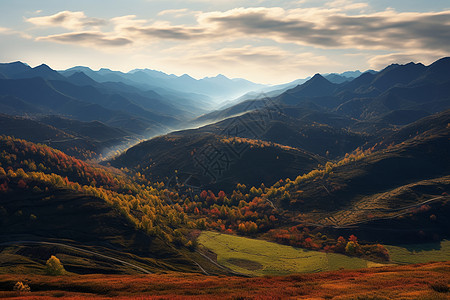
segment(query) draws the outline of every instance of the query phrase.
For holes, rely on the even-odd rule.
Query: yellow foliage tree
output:
[[[58,275],[62,275],[66,272],[63,266],[60,261],[57,257],[52,255],[47,261],[46,264],[46,273],[49,275],[55,276]]]

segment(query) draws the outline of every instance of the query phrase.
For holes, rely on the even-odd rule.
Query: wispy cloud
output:
[[[284,10],[280,8],[239,8],[225,12],[215,12],[202,15],[200,20],[203,25],[215,27],[217,31],[223,32],[237,36],[243,35],[270,38],[276,41],[326,48],[372,49],[432,49],[450,49],[450,11],[435,13],[397,13],[393,11],[387,11],[371,14],[349,15],[337,12],[331,12],[325,9],[304,9]]]
[[[50,41],[62,43],[76,44],[80,45],[91,46],[103,46],[114,47],[127,45],[132,43],[132,41],[126,38],[120,37],[111,37],[107,35],[100,32],[72,32],[74,33],[69,33],[53,35],[42,37],[37,38],[38,41]]]
[[[9,28],[4,27],[0,27],[0,35],[12,35],[19,36],[26,39],[32,39],[32,36],[24,32],[19,31]]]
[[[165,21],[150,23],[135,16],[127,16],[106,20],[86,17],[83,12],[76,12],[64,11],[50,16],[30,18],[26,20],[38,26],[57,26],[79,31],[87,27],[104,25],[108,23],[115,23],[115,31],[101,33],[115,40],[119,35],[132,42],[166,40],[211,40],[223,38],[232,39],[248,38],[271,39],[276,42],[296,44],[324,48],[359,49],[373,50],[378,49],[450,49],[450,10],[436,13],[397,13],[391,10],[368,14],[349,15],[342,11],[342,6],[346,9],[353,8],[363,8],[365,3],[356,3],[346,0],[336,0],[331,2],[324,8],[295,9],[287,10],[278,7],[272,8],[238,8],[222,12],[197,13],[197,25],[173,25]],[[185,9],[180,10],[162,11],[163,15],[169,13],[186,13]]]
[[[62,11],[55,14],[49,16],[33,17],[25,20],[37,26],[56,27],[61,27],[74,30],[79,30],[88,27],[92,27],[106,25],[107,21],[103,19],[87,17],[84,13],[80,11],[76,12],[66,11]]]
[[[359,2],[355,2],[351,0],[333,0],[335,1],[327,2],[324,6],[329,7],[337,9],[341,11],[361,10],[363,10],[369,7],[368,3]]]
[[[197,13],[196,11],[192,11],[186,8],[181,8],[183,9],[174,9],[164,10],[158,13],[157,15],[160,16],[166,16],[168,15],[177,18],[189,15],[192,15]]]
[[[154,39],[182,40],[189,40],[202,38],[206,38],[207,34],[204,29],[192,27],[180,26],[156,26],[145,26],[133,27],[133,26],[122,28],[121,32],[126,34],[127,36],[131,36],[134,40],[139,39],[151,40]]]

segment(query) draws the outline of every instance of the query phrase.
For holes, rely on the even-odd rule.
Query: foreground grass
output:
[[[240,273],[253,276],[272,275],[284,275],[298,273],[308,273],[344,269],[357,269],[381,265],[363,259],[337,254],[306,250],[278,244],[262,240],[252,239],[236,236],[207,231],[204,231],[198,238],[199,243],[217,254],[217,259],[218,263]]]
[[[274,276],[249,278],[176,273],[159,275],[79,275],[52,277],[39,275],[0,275],[0,298],[19,299],[50,299],[56,297],[68,299],[109,299],[113,297],[124,299],[276,299],[448,299],[450,279],[450,262],[440,262],[427,264],[339,271],[310,274],[292,275],[281,277]],[[19,281],[30,286],[32,292],[22,292],[12,291],[14,284]]]

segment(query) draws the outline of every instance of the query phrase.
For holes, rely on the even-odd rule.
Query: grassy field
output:
[[[439,243],[426,244],[422,244],[402,246],[386,246],[390,254],[391,262],[401,264],[418,263],[424,263],[434,261],[450,261],[450,240],[445,240]]]
[[[297,273],[308,273],[344,269],[357,269],[381,265],[379,264],[358,258],[345,256],[340,254],[318,252],[301,249],[256,239],[252,239],[230,235],[222,234],[214,232],[204,231],[199,237],[199,243],[217,254],[217,259],[218,263],[240,273],[253,276],[272,275],[281,275]]]
[[[272,276],[245,278],[234,276],[208,276],[197,274],[185,274],[181,273],[140,275],[74,275],[62,276],[22,275],[14,274],[0,275],[0,299],[43,300],[58,298],[77,300],[86,299],[109,299],[113,298],[142,300],[147,299],[221,299],[329,299],[352,300],[361,299],[384,300],[390,299],[421,300],[432,300],[449,299],[450,291],[450,261],[429,264],[374,268],[358,270],[349,270],[282,276]],[[23,292],[13,291],[13,287],[18,282],[22,282],[30,287],[31,292]]]

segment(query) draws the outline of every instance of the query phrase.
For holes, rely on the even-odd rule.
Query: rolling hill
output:
[[[124,144],[133,141],[132,134],[117,128],[111,127],[98,121],[86,122],[63,118],[56,116],[45,116],[33,119],[0,114],[0,134],[27,140],[36,143],[44,144],[81,159],[97,159],[103,154],[114,149],[120,144]]]
[[[166,198],[164,190],[155,186],[143,188],[139,183],[119,171],[83,162],[50,147],[3,136],[0,140],[0,211],[1,215],[0,238],[0,258],[12,258],[13,263],[1,266],[2,270],[29,272],[40,274],[44,273],[44,263],[49,256],[57,253],[64,254],[67,260],[67,271],[78,273],[126,273],[130,274],[171,271],[221,273],[228,272],[219,268],[198,254],[188,250],[189,243],[181,233],[186,226],[186,216],[165,202]]]
[[[422,119],[401,129],[387,137],[380,138],[373,147],[364,151],[360,150],[337,161],[328,163],[323,169],[300,176],[275,189],[290,192],[290,198],[281,200],[276,196],[271,200],[278,199],[278,204],[289,214],[303,213],[304,221],[336,229],[345,229],[369,240],[380,241],[410,242],[419,239],[439,239],[448,235],[448,195],[450,186],[448,153],[450,136],[448,126],[450,119],[450,110]]]
[[[197,132],[179,132],[155,138],[137,145],[129,149],[123,154],[108,162],[119,168],[124,167],[138,171],[154,181],[174,182],[176,180],[200,188],[211,188],[231,191],[237,183],[242,182],[252,185],[258,185],[262,183],[273,184],[284,174],[294,175],[300,172],[314,169],[318,163],[324,163],[321,157],[296,148],[245,138],[228,138],[224,136],[208,133]]]

